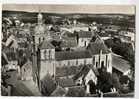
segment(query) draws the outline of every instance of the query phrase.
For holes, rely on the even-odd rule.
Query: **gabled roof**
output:
[[[72,78],[56,78],[56,81],[59,86],[66,87],[71,87],[76,85],[73,80]]]
[[[64,60],[78,59],[89,58],[91,58],[91,55],[88,50],[85,50],[81,51],[66,51],[60,52],[56,52],[55,55],[57,61]]]
[[[47,41],[42,42],[39,46],[39,49],[54,49],[55,47],[50,43],[52,42],[45,40]]]
[[[102,54],[107,54],[111,52],[104,43],[90,43],[87,48],[89,51],[91,55],[101,54],[100,53],[101,49],[102,50]]]
[[[90,38],[94,35],[96,35],[91,31],[79,31],[78,33],[78,37],[81,38]]]
[[[75,80],[76,80],[81,77],[83,77],[83,78],[87,75],[90,70],[92,70],[95,74],[97,77],[99,74],[100,73],[96,70],[98,69],[96,69],[91,65],[86,65],[72,78]]]

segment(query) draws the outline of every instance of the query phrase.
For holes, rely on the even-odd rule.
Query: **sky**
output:
[[[84,13],[99,14],[109,13],[110,14],[116,13],[125,14],[135,14],[135,6],[131,5],[76,5],[78,4],[71,5],[67,4],[69,5],[64,4],[62,5],[58,4],[60,5],[49,4],[45,5],[41,4],[42,5],[38,4],[3,4],[2,7],[3,10],[19,11],[35,12],[39,12],[39,10],[42,12],[60,13]]]

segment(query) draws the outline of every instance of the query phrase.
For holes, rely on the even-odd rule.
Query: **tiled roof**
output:
[[[52,42],[45,40],[47,41],[42,42],[39,46],[40,49],[54,49],[55,47],[50,43]]]
[[[85,50],[81,51],[71,51],[57,52],[55,54],[56,60],[60,61],[58,60],[64,60],[77,59],[90,58],[91,58],[91,55],[88,50]]]
[[[56,78],[56,81],[59,86],[66,87],[70,87],[75,86],[75,84],[72,78]]]
[[[101,49],[102,50],[102,54],[106,54],[110,53],[110,51],[104,43],[90,43],[87,48],[90,52],[91,55],[95,55],[100,53]]]
[[[95,74],[96,76],[100,74],[99,73],[97,70],[98,69],[96,69],[91,65],[86,65],[72,78],[75,80],[76,80],[80,77],[83,76],[83,78],[87,75],[90,70],[91,68],[92,70]]]
[[[79,31],[78,33],[78,37],[81,38],[90,38],[94,35],[96,35],[91,31]]]

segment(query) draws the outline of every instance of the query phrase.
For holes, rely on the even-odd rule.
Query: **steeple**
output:
[[[41,25],[43,22],[43,15],[41,13],[40,8],[39,11],[37,18],[38,16],[38,25]]]

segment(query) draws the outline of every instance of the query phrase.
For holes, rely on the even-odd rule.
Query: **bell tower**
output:
[[[37,17],[38,19],[38,25],[42,25],[43,23],[43,14],[42,16],[40,9]]]

